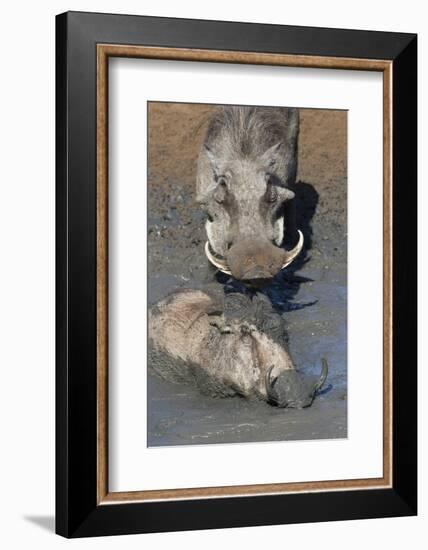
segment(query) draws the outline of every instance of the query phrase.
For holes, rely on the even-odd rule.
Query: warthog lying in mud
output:
[[[197,201],[207,213],[206,231],[208,238],[205,248],[207,258],[215,268],[253,287],[262,286],[296,258],[303,246],[303,235],[295,226],[294,199],[295,195],[291,188],[295,182],[297,167],[297,144],[299,129],[299,111],[293,108],[235,107],[222,107],[212,117],[198,160],[197,175]],[[292,249],[285,250],[285,243]]]
[[[286,333],[282,317],[274,311],[268,299],[262,294],[245,295],[238,293],[228,294],[219,299],[201,290],[181,290],[171,295],[153,307],[149,314],[149,347],[150,367],[162,378],[177,383],[196,384],[203,393],[223,397],[236,395],[264,400],[279,407],[303,408],[311,405],[316,393],[323,385],[327,376],[327,363],[322,359],[322,372],[319,378],[305,377],[296,371],[287,349]]]

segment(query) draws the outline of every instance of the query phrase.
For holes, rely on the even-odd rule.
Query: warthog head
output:
[[[225,296],[223,304],[219,304],[207,293],[196,290],[178,291],[152,308],[149,316],[150,360],[151,368],[160,376],[175,383],[194,383],[205,393],[215,396],[232,396],[237,394],[250,398],[259,398],[277,407],[301,408],[310,406],[317,392],[325,382],[327,375],[327,364],[323,359],[323,368],[320,377],[305,376],[296,371],[286,345],[283,320],[273,309],[266,297],[256,294],[251,299],[241,294],[232,294]]]
[[[208,238],[205,249],[209,261],[219,270],[251,285],[258,286],[269,280],[296,258],[303,246],[303,234],[295,228],[294,209],[294,193],[290,188],[295,181],[297,166],[297,142],[299,126],[298,110],[289,108],[225,107],[220,109],[211,120],[198,161],[197,188],[197,200],[205,210],[207,215],[206,230]],[[292,245],[290,251],[284,248],[284,238]]]

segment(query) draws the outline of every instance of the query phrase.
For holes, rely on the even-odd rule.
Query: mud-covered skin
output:
[[[303,408],[311,404],[317,390],[322,386],[326,376],[321,380],[305,380],[295,369],[287,348],[284,323],[280,315],[276,313],[265,296],[254,294],[247,295],[236,293],[224,295],[222,303],[205,292],[194,290],[183,290],[168,297],[153,308],[149,316],[149,363],[154,372],[170,382],[194,384],[205,394],[224,397],[238,394],[251,399],[261,399],[280,407]]]

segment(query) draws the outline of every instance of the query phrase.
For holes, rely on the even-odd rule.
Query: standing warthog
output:
[[[223,107],[218,110],[210,122],[198,160],[197,181],[197,200],[207,213],[206,231],[208,238],[205,249],[209,261],[219,270],[253,286],[260,286],[269,280],[295,259],[303,247],[303,234],[295,228],[294,193],[290,188],[295,182],[297,167],[297,144],[299,128],[299,113],[295,108],[254,107]],[[286,250],[283,246],[285,241],[292,245],[291,250]]]
[[[152,308],[149,314],[149,344],[151,368],[161,377],[172,382],[196,384],[203,392],[215,396],[232,396],[237,394],[245,397],[261,399],[279,407],[303,408],[311,405],[316,393],[323,385],[327,376],[327,364],[324,358],[321,376],[316,379],[304,377],[296,371],[287,349],[284,321],[274,310],[266,297],[260,294],[247,295],[236,293],[226,295],[222,304],[207,293],[199,290],[182,290],[171,295]]]

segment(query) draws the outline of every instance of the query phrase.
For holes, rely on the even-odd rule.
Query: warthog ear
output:
[[[261,157],[261,161],[266,168],[273,167],[277,162],[281,153],[282,141],[280,141],[265,151]]]
[[[218,159],[215,154],[208,146],[204,144],[203,148],[210,162],[215,175],[219,174],[219,163]]]

